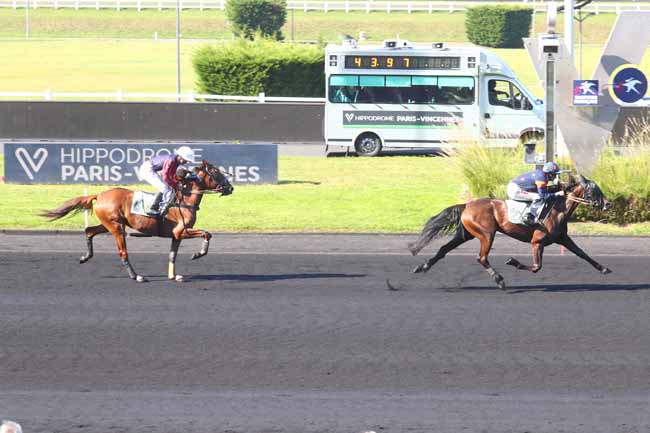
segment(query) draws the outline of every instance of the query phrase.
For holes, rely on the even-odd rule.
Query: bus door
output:
[[[533,104],[517,85],[508,80],[497,77],[484,77],[482,85],[482,134],[488,144],[505,146],[516,145],[520,132],[532,126],[537,126],[540,121],[533,109]]]

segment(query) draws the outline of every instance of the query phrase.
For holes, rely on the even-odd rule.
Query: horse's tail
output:
[[[93,205],[93,201],[97,199],[97,195],[89,195],[85,196],[80,196],[67,201],[56,209],[48,211],[44,211],[39,215],[53,221],[59,219],[69,214],[74,215],[86,209],[90,209],[92,212]]]
[[[416,255],[428,244],[436,237],[442,235],[455,234],[459,231],[464,229],[461,223],[461,215],[467,204],[461,204],[446,208],[438,214],[430,218],[425,225],[417,241],[411,243],[407,246],[412,255]]]

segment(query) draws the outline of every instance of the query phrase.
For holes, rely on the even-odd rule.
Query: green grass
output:
[[[360,31],[364,31],[369,39],[376,41],[397,36],[415,41],[467,42],[465,31],[465,14],[461,12],[411,13],[398,12],[389,14],[382,12],[367,13],[363,12],[316,12],[288,11],[286,23],[282,31],[287,39],[304,40],[338,41],[342,35],[348,34],[356,37]],[[92,37],[125,38],[153,38],[156,31],[163,38],[175,38],[175,10],[149,10],[138,12],[132,9],[119,11],[106,9],[98,11],[91,9],[77,11],[70,9],[42,9],[30,10],[30,32],[33,37]],[[232,34],[222,11],[211,11],[186,10],[181,13],[181,26],[184,39],[230,39]],[[589,18],[583,24],[583,42],[588,43],[605,43],[616,14],[601,14]],[[0,38],[23,38],[25,34],[25,9],[1,9],[0,20],[4,25],[0,28]],[[534,28],[535,32],[545,31],[545,14],[537,13],[535,19]],[[562,29],[562,17],[560,13],[557,28]]]
[[[44,39],[24,40],[24,10],[2,9],[0,13],[0,38],[3,48],[0,52],[0,91],[39,91],[43,90],[93,92],[123,90],[127,92],[158,92],[173,93],[176,89],[176,45],[173,39],[153,40],[156,31],[160,38],[173,38],[175,34],[175,11],[100,10],[40,9],[30,11],[31,36]],[[293,21],[290,12],[283,32],[291,40],[292,30],[296,40],[339,41],[343,34],[357,35],[363,29],[372,44],[396,36],[417,41],[439,41],[468,43],[464,32],[465,13],[391,13],[346,13],[295,12]],[[221,11],[191,11],[182,12],[181,87],[184,92],[197,88],[191,58],[200,45],[233,37]],[[613,13],[590,17],[584,24],[583,68],[585,76],[591,76],[614,19]],[[543,92],[527,54],[524,49],[495,49],[496,53],[512,67],[521,81],[540,98]],[[543,30],[544,14],[537,14],[535,30]],[[650,54],[647,54],[642,67],[650,66]],[[62,38],[118,38],[114,39],[51,39]]]
[[[364,232],[409,233],[418,232],[429,217],[450,205],[463,202],[466,195],[459,168],[450,158],[410,157],[363,158],[317,158],[283,157],[279,159],[279,185],[236,186],[234,195],[226,197],[207,196],[202,204],[197,226],[217,232]],[[6,184],[0,184],[0,195],[13,202],[13,206],[5,206],[0,214],[0,229],[28,229],[79,230],[83,228],[83,215],[76,216],[50,223],[37,215],[39,211],[56,207],[66,200],[83,194],[84,185],[41,185],[37,186]],[[650,235],[650,223],[634,224],[623,227],[593,223],[574,223],[569,226],[572,233],[589,234]],[[88,189],[89,194],[95,194],[111,187],[90,185]],[[5,171],[0,157],[0,173]],[[91,215],[91,224],[96,224],[95,218]],[[130,188],[139,189],[143,185],[135,185]]]

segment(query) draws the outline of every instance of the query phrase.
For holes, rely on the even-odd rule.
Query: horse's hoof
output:
[[[604,267],[600,272],[605,275],[606,274],[612,273],[612,270],[606,267]]]
[[[500,289],[504,291],[506,290],[506,285],[505,280],[501,275],[497,274],[496,278],[495,276],[495,281]]]
[[[79,263],[82,264],[86,262],[90,259],[90,257],[82,256],[80,259]]]
[[[519,262],[515,259],[512,256],[505,261],[505,265],[518,266]]]
[[[184,277],[181,275],[176,275],[174,279],[174,280],[178,282],[182,282],[184,281]]]
[[[412,273],[416,274],[419,273],[423,273],[427,271],[428,271],[428,269],[425,264],[422,264],[413,269]]]
[[[140,275],[137,275],[135,279],[136,282],[147,282],[148,280],[144,277]]]
[[[195,260],[200,258],[204,256],[205,254],[198,253],[194,253],[191,257],[191,260]]]

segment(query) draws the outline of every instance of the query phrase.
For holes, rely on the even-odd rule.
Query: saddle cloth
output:
[[[527,213],[530,206],[532,202],[527,202],[511,200],[506,200],[509,221],[514,224],[525,225],[524,218]]]
[[[148,212],[154,200],[156,193],[149,193],[141,191],[135,191],[133,197],[131,209],[131,213],[139,215],[148,216],[147,212]]]

